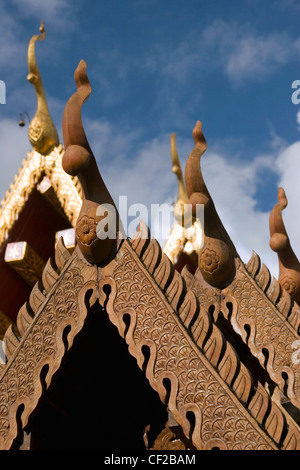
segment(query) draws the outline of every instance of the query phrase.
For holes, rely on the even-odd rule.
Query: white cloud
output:
[[[225,71],[229,79],[234,83],[241,83],[245,80],[253,79],[260,80],[271,74],[279,66],[288,62],[290,58],[292,48],[289,38],[281,34],[277,34],[264,37],[260,37],[250,36],[241,38],[229,53],[225,67]]]
[[[175,83],[180,84],[184,83],[189,76],[192,70],[199,65],[198,62],[202,52],[187,38],[175,47],[169,47],[165,48],[161,46],[157,46],[146,58],[145,63],[145,67],[150,71],[155,71],[159,70],[163,77]]]
[[[215,52],[213,56],[215,62],[217,58],[224,72],[232,84],[239,85],[250,80],[259,81],[270,75],[279,67],[289,62],[295,55],[298,49],[298,39],[294,40],[286,33],[257,34],[254,30],[246,25],[226,22],[222,20],[216,20],[202,32],[203,46]]]
[[[288,33],[282,32],[259,34],[251,27],[246,24],[239,24],[216,19],[199,34],[199,31],[190,31],[179,43],[170,45],[158,45],[145,58],[145,67],[149,70],[160,74],[163,79],[168,80],[168,84],[183,85],[195,72],[200,78],[209,72],[216,71],[221,68],[222,72],[226,75],[232,85],[237,86],[249,81],[260,81],[269,76],[280,67],[290,62],[299,52],[300,38],[293,39]]]
[[[22,40],[18,37],[19,27],[18,23],[14,17],[14,16],[7,12],[3,4],[0,4],[0,35],[1,39],[0,46],[0,63],[2,70],[10,69],[19,66],[22,61]],[[25,56],[24,61],[25,63],[26,58]]]
[[[75,6],[74,2],[67,0],[53,0],[49,1],[31,0],[12,0],[13,5],[17,8],[23,17],[27,17],[36,18],[38,22],[43,20],[46,24],[51,24],[51,28],[55,28],[59,29],[63,27],[69,27],[71,24],[71,18],[74,19],[74,15],[73,14]]]
[[[15,120],[5,119],[0,121],[0,139],[1,145],[0,164],[1,168],[0,175],[0,200],[4,197],[5,193],[8,189],[10,184],[14,179],[15,174],[17,174],[23,159],[27,157],[27,151],[30,150],[30,144],[28,140],[27,132],[18,127],[18,122]]]

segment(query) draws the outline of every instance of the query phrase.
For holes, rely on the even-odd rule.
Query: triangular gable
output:
[[[0,217],[0,247],[6,239],[10,231],[18,218],[20,213],[24,207],[31,193],[38,185],[44,177],[49,178],[51,184],[64,211],[72,226],[74,227],[82,204],[81,193],[81,188],[77,178],[67,175],[62,168],[61,162],[64,151],[63,145],[54,148],[49,155],[43,155],[33,150],[28,153],[27,159],[23,159],[22,166],[7,191],[4,198],[1,202]]]

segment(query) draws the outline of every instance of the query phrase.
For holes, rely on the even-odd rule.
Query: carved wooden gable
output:
[[[89,318],[94,315],[108,318],[128,348],[125,354],[136,359],[136,371],[142,371],[152,390],[159,396],[162,408],[153,399],[150,392],[145,392],[145,405],[153,400],[156,435],[150,438],[151,423],[145,423],[143,440],[146,447],[156,449],[189,449],[292,450],[300,448],[300,431],[298,426],[299,394],[299,364],[297,350],[299,338],[299,307],[275,279],[271,283],[267,269],[261,265],[255,253],[247,265],[241,261],[218,216],[203,179],[199,163],[206,146],[199,121],[194,131],[195,148],[187,161],[185,178],[189,200],[193,205],[203,203],[205,207],[204,244],[198,254],[198,268],[193,276],[186,268],[179,274],[156,240],[150,238],[148,229],[142,221],[135,236],[130,240],[123,236],[117,224],[114,239],[102,239],[98,224],[103,218],[103,212],[98,209],[102,204],[109,211],[114,205],[100,174],[85,135],[81,121],[81,106],[91,92],[85,64],[82,60],[75,73],[77,91],[70,99],[64,112],[63,129],[66,150],[63,159],[64,170],[78,176],[83,188],[83,202],[76,226],[77,246],[71,256],[60,239],[55,252],[55,263],[49,260],[43,272],[42,284],[36,284],[17,318],[17,330],[10,326],[5,335],[7,362],[1,366],[0,391],[0,449],[19,447],[23,436],[34,435],[50,391],[55,398],[58,372],[63,376],[67,361]],[[119,411],[129,405],[123,397],[126,386],[137,387],[134,376],[123,384],[115,401],[109,403],[110,384],[101,373],[101,365],[112,360],[115,349],[106,339],[106,331],[98,330],[98,341],[105,344],[105,353],[96,358],[97,364],[88,370],[91,378],[98,378],[99,388],[95,408],[111,408],[98,424],[106,435],[105,419],[111,419],[118,431],[127,423],[118,421]],[[132,419],[136,419],[137,409],[130,409]],[[159,417],[165,420],[165,426],[158,427]],[[90,398],[83,395],[81,406]],[[87,423],[92,427],[92,415]],[[97,356],[97,346],[93,356]]]

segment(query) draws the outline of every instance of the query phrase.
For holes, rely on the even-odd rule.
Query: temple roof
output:
[[[0,315],[3,328],[0,327],[0,339],[7,325],[16,318],[17,311],[28,296],[31,288],[40,277],[42,270],[50,256],[54,256],[54,251],[56,232],[64,230],[71,230],[75,225],[81,206],[81,187],[78,179],[65,173],[61,163],[64,150],[50,115],[45,92],[35,56],[35,48],[36,42],[45,39],[45,30],[42,22],[40,29],[41,35],[35,35],[30,39],[28,47],[28,65],[29,73],[27,78],[33,85],[36,93],[37,107],[35,115],[29,125],[28,136],[33,149],[29,151],[14,179],[1,202],[0,215],[0,276],[1,280],[0,297]]]
[[[29,446],[39,446],[44,427],[51,428],[55,444],[55,428],[51,427],[51,413],[46,415],[48,420],[38,419],[39,413],[45,416],[45,406],[51,398],[53,410],[62,394],[69,392],[55,380],[59,372],[62,377],[75,366],[67,360],[80,344],[76,340],[85,329],[85,324],[92,318],[108,318],[128,349],[121,354],[133,358],[169,414],[166,424],[154,440],[149,441],[149,426],[144,427],[144,440],[148,448],[165,449],[172,443],[178,449],[300,450],[299,412],[300,406],[300,380],[299,341],[300,307],[280,282],[273,278],[254,252],[247,265],[240,258],[220,219],[206,185],[201,169],[201,161],[206,145],[201,122],[197,122],[193,132],[194,146],[186,163],[185,174],[186,193],[195,217],[197,204],[204,204],[205,220],[203,245],[197,250],[198,261],[195,274],[185,268],[179,272],[142,221],[132,240],[125,238],[116,224],[114,237],[109,240],[102,236],[104,214],[112,200],[85,134],[81,120],[81,107],[91,93],[85,62],[81,61],[75,73],[76,91],[66,105],[63,121],[64,145],[63,167],[67,173],[77,176],[83,188],[83,201],[75,229],[78,242],[72,254],[65,248],[62,237],[55,248],[55,260],[49,260],[42,273],[41,282],[33,287],[28,300],[19,311],[16,323],[7,329],[4,340],[7,362],[1,366],[0,389],[1,413],[0,418],[0,449],[19,447],[31,435]],[[97,401],[101,416],[99,424],[105,430],[106,418],[115,424],[114,429],[127,428],[126,422],[118,422],[120,411],[129,405],[122,392],[129,386],[132,394],[137,384],[134,377],[123,382],[117,397],[111,401],[110,383],[101,374],[101,362],[110,370],[115,350],[105,330],[97,330],[97,343],[101,342],[101,357],[95,357],[97,366],[81,365],[82,369],[88,368],[90,379],[97,380]],[[74,446],[81,429],[71,424],[68,428],[68,435],[74,436]],[[84,433],[94,433],[94,416],[85,422]],[[81,391],[80,405],[91,399]],[[118,377],[118,364],[114,363],[114,375]],[[93,357],[100,351],[94,343]],[[156,403],[153,419],[159,410]],[[137,417],[132,409],[132,417]]]

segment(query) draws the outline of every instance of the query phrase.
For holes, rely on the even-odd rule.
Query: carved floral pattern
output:
[[[213,273],[218,267],[220,262],[220,258],[215,251],[208,248],[207,248],[201,253],[200,257],[199,262],[202,268],[206,271],[210,273]]]
[[[291,295],[295,294],[297,289],[297,286],[295,280],[294,280],[290,277],[286,276],[282,278],[280,282],[283,288]]]
[[[36,118],[34,118],[31,122],[29,128],[29,137],[30,141],[34,144],[36,144],[40,141],[43,136],[43,135],[45,132],[40,123],[40,120]]]
[[[81,242],[87,245],[89,245],[97,238],[96,229],[96,224],[97,226],[95,219],[92,218],[85,215],[79,219],[77,223],[77,235]]]

